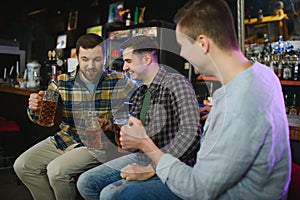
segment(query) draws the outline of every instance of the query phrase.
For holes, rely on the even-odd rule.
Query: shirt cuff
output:
[[[168,179],[171,168],[175,162],[180,162],[180,160],[169,154],[164,154],[159,161],[156,167],[156,173],[159,178],[160,178],[163,183],[166,183],[167,179]]]

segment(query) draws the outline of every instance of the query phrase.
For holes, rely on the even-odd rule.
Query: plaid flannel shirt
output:
[[[167,73],[165,69],[161,68],[155,77],[148,89],[151,93],[151,99],[149,108],[147,112],[144,126],[149,136],[154,142],[163,152],[171,154],[191,166],[195,165],[197,151],[199,150],[200,144],[201,127],[200,122],[200,117],[197,105],[198,105],[195,93],[192,85],[189,80],[182,75],[173,73]],[[133,106],[131,112],[137,117],[139,117],[147,87],[144,85],[137,90],[137,94],[133,98]],[[139,158],[154,165],[147,156],[140,152]]]
[[[56,82],[49,83],[48,90],[57,90],[59,93],[59,104],[63,105],[57,107],[62,107],[62,120],[59,126],[59,131],[54,134],[54,138],[58,149],[65,149],[72,144],[79,143],[79,146],[83,145],[78,133],[82,129],[84,128],[84,120],[86,116],[92,115],[112,120],[112,110],[120,105],[124,101],[129,101],[132,92],[136,90],[136,86],[134,82],[121,73],[110,71],[104,71],[93,93],[90,93],[83,81],[77,76],[79,68],[77,67],[75,71],[59,75]],[[32,122],[36,123],[40,112],[35,112],[27,108],[28,116]]]

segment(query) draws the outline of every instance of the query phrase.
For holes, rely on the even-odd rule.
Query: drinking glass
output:
[[[44,93],[43,99],[42,103],[39,117],[36,123],[42,126],[50,127],[54,125],[54,121],[56,112],[57,104],[59,93],[56,91],[50,90],[46,90]]]
[[[115,141],[118,147],[118,151],[121,152],[128,152],[124,150],[123,150],[121,145],[120,142],[120,130],[122,126],[127,124],[128,123],[128,119],[131,115],[127,113],[122,113],[124,114],[120,114],[114,117],[114,127]]]
[[[102,133],[101,128],[99,124],[98,117],[87,117],[85,120],[85,134],[86,138],[84,142],[88,149],[94,150],[98,150],[102,148],[101,131]]]

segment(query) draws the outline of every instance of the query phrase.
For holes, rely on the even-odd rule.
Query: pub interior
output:
[[[0,178],[0,199],[15,199],[20,196],[24,199],[32,199],[26,189],[13,174],[12,163],[18,155],[33,145],[52,134],[58,127],[61,113],[57,113],[54,127],[43,127],[33,124],[28,118],[26,112],[29,94],[46,88],[54,69],[57,75],[72,70],[77,63],[74,55],[75,41],[81,35],[88,32],[100,34],[107,40],[107,52],[108,68],[115,70],[121,70],[122,63],[119,58],[119,52],[117,45],[122,41],[122,37],[128,37],[128,31],[140,30],[147,34],[161,35],[160,28],[174,29],[173,17],[177,10],[188,1],[184,0],[166,0],[163,5],[159,0],[148,1],[144,0],[135,1],[129,0],[109,0],[105,1],[95,0],[61,1],[55,0],[43,2],[43,1],[28,0],[20,2],[14,0],[0,8],[0,100],[1,104],[0,115],[0,167],[1,177],[7,175],[12,177],[13,181],[8,181],[4,178]],[[242,50],[249,59],[257,60],[272,68],[280,80],[282,87],[282,92],[286,105],[286,112],[289,121],[292,162],[300,166],[300,65],[299,61],[300,53],[300,0],[264,0],[227,0],[234,17],[238,39]],[[176,71],[187,76],[193,85],[200,103],[205,102],[212,92],[221,85],[214,77],[204,74],[195,74],[190,64],[178,55],[161,52],[160,56],[161,62],[172,67]],[[120,20],[113,19],[115,8],[122,3],[125,11]],[[119,36],[120,40],[111,38],[112,35]],[[1,128],[2,124],[10,127]]]

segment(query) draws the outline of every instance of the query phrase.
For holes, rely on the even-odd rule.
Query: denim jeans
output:
[[[128,199],[133,199],[131,198],[142,199],[140,198],[149,199],[179,199],[176,195],[172,193],[168,187],[162,183],[158,177],[154,177],[146,181],[126,181],[120,177],[120,170],[129,164],[136,163],[143,165],[147,164],[139,162],[138,163],[137,154],[133,153],[113,160],[98,166],[87,171],[81,174],[77,182],[77,187],[82,197],[87,200],[97,200]]]
[[[138,163],[137,154],[133,153],[119,158],[117,158],[108,162],[91,169],[81,174],[79,178],[78,177],[77,186],[78,190],[82,196],[83,197],[87,200],[99,200],[102,189],[108,185],[117,181],[122,180],[121,176],[120,175],[120,171],[121,169],[129,164],[136,163]]]
[[[100,199],[113,200],[180,200],[180,198],[173,193],[168,187],[167,185],[163,184],[161,180],[156,176],[155,176],[145,181],[128,181],[124,180],[124,179],[111,184],[104,188],[102,192],[101,191],[101,195]]]

